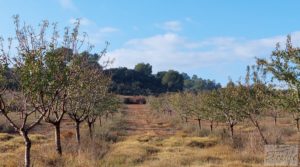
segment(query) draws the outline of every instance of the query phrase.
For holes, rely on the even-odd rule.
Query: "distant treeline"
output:
[[[106,70],[107,74],[111,75],[112,82],[110,88],[112,92],[123,95],[150,95],[163,93],[167,92],[190,91],[194,91],[211,90],[221,88],[220,83],[217,83],[213,80],[203,79],[195,75],[191,77],[185,73],[180,73],[174,70],[161,71],[156,74],[152,74],[152,67],[150,64],[140,63],[135,66],[135,69],[129,69],[125,67],[115,68],[110,69]]]

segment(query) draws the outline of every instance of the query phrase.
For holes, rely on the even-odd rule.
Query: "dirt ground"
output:
[[[196,167],[200,166],[209,167],[207,166],[216,167],[249,166],[257,167],[263,165],[263,158],[261,154],[247,154],[235,151],[234,149],[227,145],[219,144],[217,137],[208,136],[202,137],[190,136],[181,129],[177,127],[175,123],[168,119],[168,115],[164,116],[148,109],[147,105],[127,105],[124,114],[125,116],[127,136],[123,141],[118,142],[112,146],[110,150],[103,159],[103,166],[120,167],[134,166],[143,167],[178,167],[185,166]]]
[[[45,123],[35,129],[32,135],[33,144],[33,159],[41,164],[35,166],[46,166],[43,164],[52,164],[52,166],[77,166],[84,167],[88,166],[119,167],[200,167],[263,167],[263,152],[257,144],[260,142],[260,138],[257,134],[255,128],[246,122],[237,125],[236,130],[237,137],[244,137],[236,141],[237,146],[242,148],[235,148],[230,144],[226,143],[219,135],[223,132],[227,125],[219,123],[215,128],[213,133],[209,131],[209,123],[203,120],[203,129],[199,130],[196,121],[189,120],[188,125],[174,115],[159,113],[150,110],[147,105],[139,104],[132,104],[124,107],[119,115],[122,121],[118,124],[114,123],[116,127],[110,134],[115,135],[123,134],[116,142],[108,142],[106,149],[94,146],[95,142],[87,145],[87,149],[84,149],[80,155],[74,151],[76,144],[74,137],[74,125],[66,115],[62,128],[62,139],[65,152],[63,158],[55,157],[55,152],[51,150],[53,143],[53,127]],[[0,134],[0,167],[1,161],[12,165],[3,165],[6,166],[15,166],[16,164],[12,160],[17,158],[21,163],[22,157],[17,156],[23,154],[23,142],[21,137],[17,135],[3,134]],[[278,128],[273,132],[274,128],[273,123],[271,118],[264,118],[263,122],[265,128],[265,132],[268,138],[278,135],[284,143],[297,143],[299,140],[299,136],[294,126],[292,126],[292,119],[280,118],[278,122]],[[103,118],[104,126],[101,127],[103,131],[107,131],[105,118]],[[92,158],[94,156],[99,154],[99,151],[103,151],[103,156]],[[86,127],[84,124],[82,127],[84,137]],[[46,148],[48,151],[39,152]],[[100,140],[99,146],[103,145]],[[225,140],[230,138],[225,136]],[[112,118],[108,120],[114,121]],[[116,129],[118,127],[122,128]]]
[[[156,134],[154,135],[161,136],[168,136],[173,135],[176,133],[176,129],[173,127],[171,127],[168,121],[155,118],[155,115],[145,106],[147,105],[127,105],[127,109],[125,111],[126,113],[127,131],[129,135],[145,135],[149,133]]]

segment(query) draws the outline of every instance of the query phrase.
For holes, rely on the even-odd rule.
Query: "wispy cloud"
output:
[[[68,9],[74,10],[77,9],[73,1],[74,0],[58,0],[60,4],[63,8]]]
[[[70,24],[73,24],[78,21],[76,20],[79,19],[80,21],[80,25],[85,26],[89,26],[93,24],[94,24],[94,22],[90,20],[89,19],[84,17],[85,18],[71,18],[69,21]]]
[[[221,64],[242,61],[242,62],[253,61],[255,57],[268,57],[273,49],[274,49],[277,42],[284,43],[286,39],[285,35],[274,36],[272,37],[250,40],[232,37],[222,37],[212,38],[200,41],[192,41],[175,33],[167,33],[141,39],[133,39],[126,42],[123,47],[109,52],[108,55],[116,60],[114,65],[115,67],[124,66],[132,68],[136,64],[140,62],[146,62],[152,64],[155,70],[159,70],[176,69],[184,71],[191,71],[191,69],[197,69],[207,67],[216,67]],[[292,33],[292,38],[295,43],[300,43],[300,31]]]
[[[78,18],[80,19],[81,31],[86,32],[88,36],[88,40],[91,44],[95,45],[102,44],[106,41],[108,40],[108,38],[121,31],[117,28],[112,26],[102,26],[104,27],[97,25],[97,23],[95,21],[85,17],[81,17],[83,18]],[[72,18],[68,20],[69,24],[74,24],[77,20],[77,18]]]
[[[120,30],[114,27],[103,27],[98,29],[98,33],[112,33],[117,32]]]
[[[110,36],[112,36],[117,33],[121,31],[117,28],[113,27],[101,27],[95,30],[91,30],[86,32],[91,35],[89,35],[89,40],[92,44],[96,45],[97,44],[103,44],[105,40],[106,42]]]
[[[174,21],[168,21],[161,24],[157,24],[158,27],[163,29],[167,31],[171,31],[174,32],[182,30],[182,25],[180,21],[176,21],[176,20]]]

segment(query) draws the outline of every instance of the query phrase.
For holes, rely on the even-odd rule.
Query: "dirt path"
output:
[[[175,131],[176,131],[175,128],[171,127],[169,122],[168,122],[164,120],[160,119],[148,109],[146,105],[127,105],[127,109],[125,110],[126,120],[128,126],[127,131],[129,135],[140,135],[149,133],[153,133],[159,136],[165,136],[174,135]]]

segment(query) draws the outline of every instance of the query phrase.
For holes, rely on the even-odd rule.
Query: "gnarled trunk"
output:
[[[75,126],[76,124],[76,139],[79,145],[80,143],[80,121],[76,121]]]
[[[277,116],[274,117],[274,123],[276,127],[277,125]]]
[[[24,166],[26,167],[30,167],[31,162],[30,159],[31,142],[31,141],[28,136],[28,132],[26,131],[21,131],[20,133],[24,140],[25,146],[25,155],[24,159],[25,157],[24,162],[25,162]]]
[[[90,138],[92,141],[93,137],[93,128],[92,130],[93,123],[91,122],[86,123],[88,124],[89,132]]]
[[[61,139],[60,136],[60,123],[61,122],[57,123],[53,126],[55,126],[55,138],[56,148],[56,152],[60,155],[62,155]]]
[[[213,120],[211,120],[210,123],[210,130],[212,133],[213,129]]]
[[[100,115],[99,120],[99,125],[102,126],[102,120]]]
[[[259,125],[258,124],[257,122],[257,128],[262,139],[264,143],[264,144],[268,144],[268,142],[263,133]]]
[[[232,141],[234,138],[234,124],[230,124],[230,129]]]
[[[199,118],[196,120],[198,121],[198,125],[200,130],[202,129],[201,123],[201,119]]]
[[[261,137],[264,143],[264,144],[268,144],[268,142],[263,133],[258,121],[254,118],[251,116],[250,115],[250,119],[251,121],[258,130]]]

